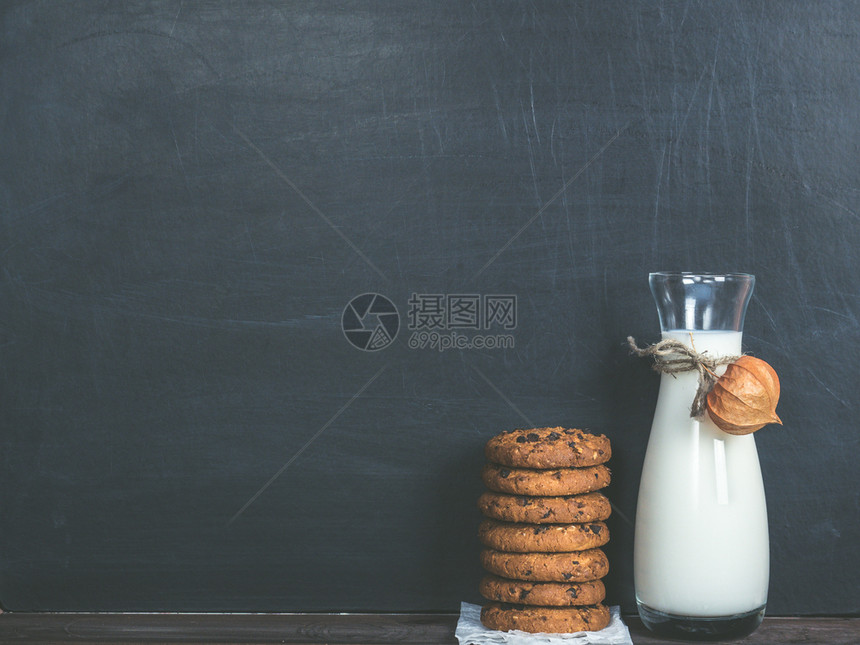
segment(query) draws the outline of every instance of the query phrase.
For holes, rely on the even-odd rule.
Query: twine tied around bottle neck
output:
[[[714,371],[718,366],[730,364],[738,360],[741,356],[727,356],[713,357],[706,351],[700,353],[696,351],[694,346],[688,346],[677,340],[667,339],[643,348],[638,347],[633,336],[628,336],[627,341],[632,353],[639,357],[649,357],[654,359],[652,367],[655,371],[673,375],[693,371],[698,371],[698,387],[691,406],[691,418],[698,418],[704,414],[707,395],[719,378]]]

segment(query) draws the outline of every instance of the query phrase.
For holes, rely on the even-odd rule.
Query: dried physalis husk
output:
[[[717,381],[707,396],[706,406],[709,416],[720,429],[734,435],[742,435],[752,433],[771,423],[783,424],[775,412],[780,392],[779,378],[773,368],[763,360],[748,356],[742,356],[736,361],[728,365],[724,374]]]

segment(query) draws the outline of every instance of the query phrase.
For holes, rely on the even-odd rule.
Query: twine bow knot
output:
[[[652,368],[656,371],[673,375],[691,371],[698,371],[698,387],[691,408],[691,418],[699,418],[704,412],[707,395],[719,378],[714,371],[719,365],[726,365],[738,360],[739,356],[729,356],[713,357],[706,351],[698,353],[693,346],[688,346],[678,340],[667,339],[643,348],[637,347],[634,337],[628,336],[627,341],[632,353],[640,357],[651,357],[653,361]]]

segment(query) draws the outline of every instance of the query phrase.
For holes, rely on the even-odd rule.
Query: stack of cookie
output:
[[[609,611],[602,603],[606,591],[601,580],[608,572],[608,560],[600,547],[609,541],[609,532],[603,521],[609,517],[611,509],[608,499],[598,491],[610,483],[610,472],[605,463],[611,456],[610,443],[606,436],[589,434],[580,430],[555,427],[504,432],[487,441],[485,454],[489,462],[482,471],[482,479],[489,490],[479,498],[479,508],[487,518],[480,524],[479,537],[485,548],[481,554],[482,565],[491,575],[484,577],[480,586],[481,594],[492,602],[483,607],[481,617],[483,624],[491,629],[557,633],[601,630],[609,624]]]

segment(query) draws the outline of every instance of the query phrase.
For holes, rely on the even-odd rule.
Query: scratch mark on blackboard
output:
[[[538,127],[536,121],[536,115],[534,93],[534,83],[530,73],[529,85],[530,89],[530,105],[531,109],[532,121],[534,128],[535,136],[539,146],[541,143]]]
[[[562,365],[566,365],[568,360],[567,358],[570,352],[570,350],[573,344],[571,341],[566,349],[558,355],[558,359],[556,361],[554,369],[550,372],[550,376],[554,378],[557,374],[559,370]]]
[[[708,95],[705,125],[705,135],[706,139],[703,148],[706,178],[706,183],[708,194],[709,214],[712,214],[712,196],[710,166],[710,139],[711,135],[710,128],[713,100],[714,87],[716,80],[716,67],[718,58],[720,39],[720,33],[718,33],[711,69],[711,78]]]
[[[331,426],[352,403],[363,394],[366,389],[388,368],[388,364],[382,366],[341,408],[290,457],[287,461],[227,522],[228,526],[232,524],[267,488],[271,486],[308,447],[327,429]]]
[[[782,218],[782,226],[784,233],[786,254],[791,266],[791,273],[796,284],[795,292],[799,300],[798,312],[804,317],[804,324],[810,327],[814,324],[809,315],[809,300],[804,282],[804,272],[798,259],[793,243],[793,236],[791,228],[791,221],[787,218]]]
[[[649,135],[654,138],[653,126],[651,121],[649,108],[650,102],[649,98],[648,83],[646,79],[645,63],[648,53],[644,48],[644,40],[642,32],[641,15],[637,13],[636,22],[635,59],[638,65],[641,90],[641,99],[643,118],[647,130]]]
[[[525,133],[526,132],[528,153],[530,169],[531,170],[536,201],[540,206],[540,197],[537,178],[537,173],[534,160],[534,149],[532,143],[532,139],[529,133],[529,127],[526,116],[524,107],[521,105],[521,111]]]
[[[610,504],[613,513],[622,519],[627,524],[632,527],[634,526],[633,521],[625,514],[621,511],[619,509],[614,503],[610,502]]]
[[[188,174],[185,168],[175,131],[172,119],[169,119],[169,124],[175,148],[181,171],[182,171],[184,182],[186,186],[186,190],[191,194],[191,190],[188,179]]]
[[[756,143],[755,149],[758,153],[760,163],[765,166],[764,151],[758,126],[757,93],[757,69],[759,61],[759,52],[761,41],[761,32],[756,34],[752,58],[747,52],[746,61],[749,89],[749,106],[750,116],[748,132],[748,149],[751,145],[751,141],[754,135]],[[749,45],[753,45],[753,38],[749,31],[748,25],[741,12],[739,23],[743,30],[744,36]],[[759,18],[759,24],[763,22],[764,12],[764,5],[762,5]]]
[[[531,427],[535,427],[535,424],[531,421],[526,416],[519,408],[492,383],[486,375],[474,365],[470,365],[475,372],[487,383],[500,398],[506,402],[511,409],[515,412]]]
[[[57,45],[56,49],[64,48],[90,40],[118,36],[134,35],[155,37],[168,39],[177,43],[181,46],[187,48],[206,66],[207,70],[217,77],[220,76],[210,63],[207,58],[192,46],[179,39],[175,38],[170,34],[144,29],[127,29],[123,30],[102,30],[83,35],[64,42]]]
[[[752,236],[750,216],[751,215],[750,198],[751,181],[752,179],[753,150],[748,135],[747,164],[745,182],[745,232],[747,240],[751,240]]]
[[[274,162],[257,146],[252,142],[244,132],[234,125],[233,129],[245,142],[251,149],[257,153],[260,157],[275,173],[284,182],[307,204],[309,208],[321,218],[360,258],[384,280],[388,281],[387,276],[355,245],[349,237],[339,229],[303,192],[292,180],[288,178]]]
[[[401,264],[399,253],[397,242],[396,238],[394,242],[395,261],[398,271],[398,275],[402,281],[404,277],[403,270]]]
[[[624,131],[628,129],[633,122],[629,122],[621,128],[569,179],[563,185],[548,201],[544,203],[534,215],[520,228],[518,232],[505,243],[484,265],[480,270],[473,275],[471,279],[475,280],[539,217],[551,205],[566,191],[568,187],[598,159]]]
[[[40,200],[29,205],[18,213],[15,218],[16,220],[28,216],[35,215],[51,206],[56,202],[65,199],[70,196],[68,192],[63,192]],[[18,241],[9,246],[6,250],[18,244]]]
[[[170,37],[172,37],[174,31],[177,23],[178,18],[182,10],[184,2],[180,2],[180,5],[178,10],[174,18],[174,20],[168,35]]]
[[[693,92],[689,102],[683,119],[679,127],[675,141],[676,152],[679,149],[682,137],[684,131],[692,109],[693,104],[697,95],[702,81],[707,71],[707,67],[704,67],[697,81]]]
[[[438,122],[434,121],[433,124],[433,128],[436,135],[440,153],[442,156],[445,153],[443,137],[438,125]]]
[[[507,145],[509,143],[509,139],[506,128],[503,113],[500,102],[497,88],[494,82],[492,86],[494,96],[494,100],[498,118],[503,137]]]
[[[856,218],[858,217],[858,213],[845,205],[825,195],[822,195],[823,198],[830,203],[840,209],[846,212]],[[822,194],[818,191],[812,190],[818,195]]]
[[[832,309],[825,307],[820,306],[816,306],[811,308],[814,310],[823,311],[832,315],[844,318],[856,324],[857,321],[855,316],[836,311]]]
[[[607,52],[607,60],[608,76],[610,92],[611,99],[613,107],[617,107],[618,103],[616,96],[614,80],[614,75],[611,54],[610,52]]]
[[[723,147],[726,152],[726,172],[731,172],[732,162],[731,150],[732,150],[731,138],[729,131],[727,116],[728,111],[726,107],[726,103],[719,82],[716,82],[715,88],[716,92],[717,102],[720,114],[720,121],[722,128]]]
[[[654,214],[652,228],[652,249],[656,249],[660,248],[658,243],[659,239],[659,215],[660,195],[663,178],[663,169],[665,161],[668,143],[663,148],[658,170],[656,186]]]
[[[806,368],[807,373],[817,382],[836,400],[849,410],[853,409],[851,405],[845,400],[840,397],[828,387],[826,383],[819,378],[811,368]]]
[[[258,259],[252,237],[251,238],[250,232],[248,226],[247,219],[244,223],[245,232],[250,248],[255,265],[258,263]]]
[[[264,328],[307,328],[317,326],[320,320],[327,320],[332,322],[339,318],[340,314],[320,315],[313,315],[307,314],[302,317],[277,321],[250,319],[225,318],[221,319],[189,315],[184,316],[154,313],[131,309],[120,305],[113,305],[106,310],[114,314],[119,314],[153,320],[160,322],[172,323],[209,329]],[[70,307],[77,306],[77,303],[56,302],[50,306],[50,310],[57,310],[70,311]],[[39,309],[49,309],[48,303],[39,303]]]
[[[770,322],[772,329],[774,330],[778,329],[776,322],[773,316],[769,310],[755,293],[752,298],[754,302],[758,304],[767,317]],[[777,335],[777,337],[781,337],[781,335]]]

